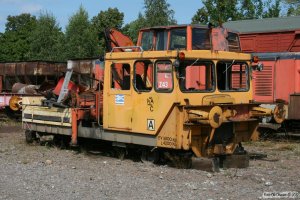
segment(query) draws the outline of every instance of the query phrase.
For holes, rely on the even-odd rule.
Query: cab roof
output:
[[[193,27],[202,28],[207,28],[208,30],[209,26],[208,25],[192,24],[183,24],[179,25],[175,25],[159,26],[150,27],[139,29],[142,30],[148,30],[163,29],[181,28],[185,28],[189,26]]]

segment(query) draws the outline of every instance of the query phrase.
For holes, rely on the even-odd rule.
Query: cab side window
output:
[[[228,39],[229,51],[237,52],[240,52],[241,50],[240,45],[239,38],[238,34],[230,32],[228,34],[227,41]]]
[[[249,69],[247,63],[231,62],[224,61],[224,62],[221,61],[217,63],[217,85],[219,90],[222,91],[233,91],[231,90],[238,91],[246,91],[249,89],[248,72]]]
[[[156,80],[155,87],[156,91],[161,92],[171,92],[173,89],[173,79],[172,66],[171,62],[167,61],[160,61],[155,64],[155,82]]]
[[[156,50],[158,51],[167,50],[167,44],[168,36],[168,32],[164,30],[165,31],[157,31],[156,34]]]
[[[143,50],[151,50],[153,46],[153,32],[151,31],[146,31],[144,32],[143,32],[142,36],[141,45]]]
[[[130,64],[116,63],[111,65],[111,87],[112,89],[125,90],[130,90]]]
[[[182,50],[186,49],[187,43],[187,38],[186,29],[173,29],[175,30],[171,30],[170,48],[168,49],[173,50],[180,49]]]
[[[195,28],[192,31],[192,46],[193,50],[206,50],[211,49],[210,34],[210,33],[209,29],[205,29]]]
[[[134,74],[134,87],[136,91],[141,92],[148,92],[152,90],[153,84],[153,66],[152,62],[148,61],[138,61],[135,63]]]

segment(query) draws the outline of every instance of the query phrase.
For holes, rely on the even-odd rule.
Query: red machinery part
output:
[[[58,82],[53,92],[54,94],[58,96],[60,92],[64,81],[64,77],[62,77]],[[79,92],[79,88],[74,82],[70,81],[68,85],[68,89],[70,92],[70,90],[75,92]]]

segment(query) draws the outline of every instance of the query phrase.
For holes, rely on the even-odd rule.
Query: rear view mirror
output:
[[[264,67],[263,63],[259,63],[256,65],[252,65],[253,70],[260,71],[262,71]]]

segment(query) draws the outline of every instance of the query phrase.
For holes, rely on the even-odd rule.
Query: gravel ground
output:
[[[250,168],[240,169],[227,169],[217,173],[210,173],[193,169],[177,169],[166,166],[150,165],[128,159],[121,161],[115,158],[98,155],[89,155],[70,150],[61,150],[57,148],[37,145],[29,145],[24,142],[24,135],[19,125],[14,126],[5,126],[0,129],[0,199],[108,199],[223,199],[261,199],[264,192],[271,192],[300,191],[300,144],[295,142],[264,142],[248,143],[244,146],[249,152],[266,153],[269,157],[259,160],[250,160]]]

